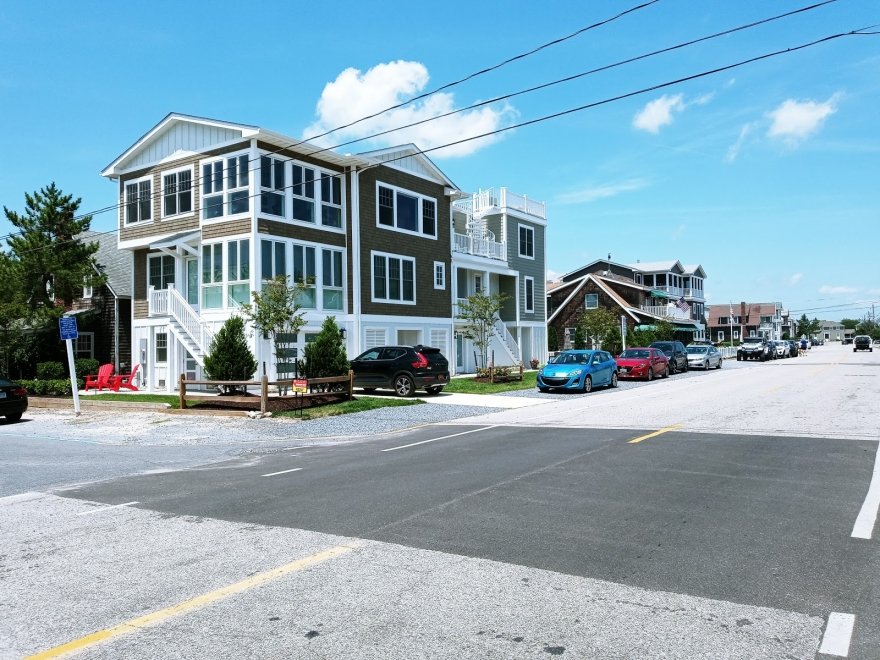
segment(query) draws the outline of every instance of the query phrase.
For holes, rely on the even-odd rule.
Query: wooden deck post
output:
[[[186,378],[185,373],[181,373],[179,381],[179,408],[182,410],[186,409]]]
[[[261,414],[265,414],[267,412],[268,396],[268,377],[264,374],[261,378],[261,399],[260,410]]]
[[[353,400],[353,382],[354,372],[350,369],[348,373],[349,378],[348,385],[348,400]]]

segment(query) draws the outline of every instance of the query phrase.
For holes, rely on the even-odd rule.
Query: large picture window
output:
[[[169,217],[191,213],[193,209],[192,198],[192,169],[185,169],[175,172],[162,174],[163,186],[163,217]]]
[[[373,301],[399,303],[415,303],[415,262],[413,258],[373,252],[372,260]]]
[[[249,160],[247,154],[241,154],[224,159],[202,164],[202,217],[208,219],[248,212],[249,208]]]
[[[406,232],[435,237],[437,233],[437,211],[436,200],[408,191],[381,184],[377,186],[377,225]]]
[[[125,215],[126,223],[134,223],[147,221],[151,220],[152,199],[151,198],[151,179],[146,179],[125,184],[125,192],[126,210]]]

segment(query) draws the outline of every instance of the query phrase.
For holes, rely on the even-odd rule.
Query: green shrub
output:
[[[345,375],[349,369],[349,363],[339,328],[333,316],[327,316],[324,321],[320,332],[313,342],[308,343],[305,347],[304,353],[308,378],[319,378]]]
[[[212,340],[209,352],[205,357],[204,369],[209,380],[226,381],[246,381],[251,379],[258,368],[258,364],[248,346],[245,336],[243,318],[234,315],[226,321]],[[243,388],[231,386],[228,390],[235,391]]]
[[[87,374],[92,375],[97,374],[99,366],[99,361],[91,358],[78,358],[80,359],[75,359],[74,364],[77,375],[85,375]]]
[[[52,395],[57,396],[72,396],[71,384],[69,378],[63,378],[59,379],[40,379],[22,380],[16,381],[28,391],[29,395],[38,396]],[[77,387],[81,390],[84,386],[84,379],[77,379]]]
[[[67,370],[64,364],[58,361],[50,361],[48,362],[41,362],[37,364],[36,371],[36,378],[42,380],[59,379],[67,375]]]

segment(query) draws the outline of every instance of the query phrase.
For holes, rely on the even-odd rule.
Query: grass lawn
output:
[[[293,417],[307,419],[314,419],[367,411],[380,408],[423,404],[423,401],[412,399],[388,399],[367,397],[359,399],[304,409],[301,416],[291,411],[275,412],[272,416]],[[134,403],[168,403],[175,409],[179,408],[179,397],[175,395],[151,394],[141,394],[133,395],[109,393],[90,396],[87,400],[112,401],[120,401]],[[187,401],[187,408],[197,408],[202,402]],[[206,400],[204,404],[211,404],[212,400]],[[259,406],[259,399],[256,399],[257,409]]]
[[[536,388],[536,383],[537,371],[528,371],[523,373],[523,381],[511,381],[498,383],[478,382],[473,377],[459,378],[452,378],[444,389],[444,392],[480,394],[491,394],[515,390],[530,389]]]

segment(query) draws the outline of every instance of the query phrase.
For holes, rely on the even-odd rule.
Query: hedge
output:
[[[30,395],[55,395],[72,396],[72,392],[70,378],[64,379],[48,379],[18,380],[16,382],[26,389]],[[84,387],[84,379],[77,379],[77,385],[80,390]]]

